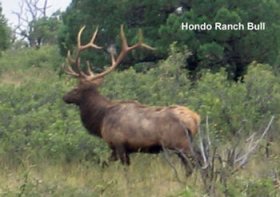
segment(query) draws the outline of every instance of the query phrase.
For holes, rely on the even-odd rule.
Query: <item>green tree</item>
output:
[[[181,14],[170,14],[166,24],[162,25],[160,29],[160,33],[162,40],[162,46],[167,45],[176,40],[179,46],[183,46],[187,45],[194,55],[189,60],[189,69],[197,71],[206,68],[218,71],[223,66],[231,78],[237,79],[239,76],[243,75],[247,65],[253,61],[264,63],[274,64],[279,53],[280,45],[279,35],[280,31],[280,3],[277,1],[251,0],[245,1],[215,0],[210,2],[205,0],[200,0],[196,1],[191,1],[190,8]],[[185,31],[181,30],[181,22],[192,24],[201,24],[205,23],[214,25],[215,21],[227,24],[231,24],[238,23],[247,24],[247,22],[252,22],[258,24],[261,22],[266,22],[266,29],[263,31],[248,31],[244,30],[234,31],[221,31],[217,30],[205,31]]]
[[[37,46],[40,46],[46,44],[56,44],[57,42],[58,37],[57,36],[62,23],[59,17],[59,15],[53,15],[50,17],[43,17],[31,22],[30,25],[33,26],[33,30],[34,31],[30,32],[30,36],[35,40],[36,40]]]
[[[48,1],[46,0],[41,1],[37,0],[30,0],[28,1],[24,0],[19,1],[19,11],[12,12],[17,16],[18,22],[14,30],[15,34],[27,41],[29,46],[38,48],[45,44],[50,44],[57,43],[57,37],[59,29],[61,24],[60,13],[59,11],[55,12],[51,17],[47,16],[47,11],[49,7],[48,5]]]
[[[7,21],[2,13],[2,6],[0,1],[0,51],[7,49],[10,43],[10,38],[9,34],[10,30],[8,26],[7,25]]]
[[[280,37],[278,36],[280,32],[280,2],[273,0],[249,0],[245,2],[240,0],[233,2],[229,0],[215,0],[210,2],[205,0],[192,1],[172,0],[157,0],[153,1],[147,0],[137,0],[133,1],[123,0],[86,0],[82,1],[74,0],[63,15],[63,21],[64,25],[59,37],[59,41],[61,52],[64,55],[76,45],[76,36],[79,29],[84,25],[88,27],[84,33],[83,38],[84,43],[88,40],[95,27],[99,24],[100,28],[97,40],[98,45],[104,46],[104,50],[113,43],[119,49],[118,40],[119,24],[125,24],[128,40],[136,40],[138,28],[140,28],[144,31],[145,42],[157,48],[157,51],[152,53],[145,51],[131,54],[124,63],[122,68],[140,61],[157,61],[155,60],[166,58],[169,53],[169,45],[175,42],[182,52],[187,45],[193,56],[187,57],[185,66],[194,73],[206,68],[216,72],[224,67],[230,78],[237,79],[245,73],[248,64],[255,61],[272,65],[279,61]],[[219,31],[215,30],[207,31],[185,31],[181,30],[181,22],[187,22],[191,24],[213,24],[219,22],[227,24],[252,22],[257,24],[261,22],[266,22],[266,29],[263,31]],[[95,56],[92,52],[86,55],[88,59],[93,58],[96,65],[105,65],[104,62],[109,61],[106,53],[99,53]]]
[[[100,26],[97,42],[100,45],[104,46],[105,49],[112,44],[116,44],[118,50],[119,47],[118,38],[120,24],[125,24],[125,31],[129,41],[136,41],[136,36],[140,27],[144,34],[145,42],[159,49],[159,41],[158,30],[161,24],[164,24],[167,18],[169,13],[173,12],[180,3],[180,0],[156,0],[152,1],[148,0],[137,0],[133,1],[123,0],[87,0],[81,1],[77,0],[73,0],[69,7],[63,15],[63,19],[64,27],[60,34],[60,39],[59,41],[61,52],[64,55],[76,45],[76,37],[79,30],[83,25],[87,26],[83,36],[85,43],[89,38],[94,29],[98,25]],[[163,57],[163,53],[160,51],[152,53],[143,50],[140,52],[134,53],[127,58],[125,64],[130,65],[133,63],[141,61],[152,61]],[[88,57],[92,57],[97,65],[104,65],[104,61],[106,60],[107,54],[102,55],[99,53],[97,57],[91,53]],[[165,52],[166,50],[170,46],[166,46]]]

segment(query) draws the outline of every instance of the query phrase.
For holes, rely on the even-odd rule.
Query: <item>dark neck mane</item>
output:
[[[90,134],[92,134],[101,137],[101,128],[103,120],[104,117],[108,108],[111,104],[111,103],[108,99],[101,95],[96,91],[90,91],[92,92],[87,92],[85,96],[84,94],[84,98],[85,98],[83,102],[80,106],[81,119],[83,123],[84,126],[86,127]]]

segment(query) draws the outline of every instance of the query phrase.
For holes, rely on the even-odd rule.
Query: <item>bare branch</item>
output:
[[[237,164],[238,162],[237,169],[243,167],[247,162],[249,157],[256,149],[259,144],[263,139],[269,130],[272,124],[275,117],[273,116],[272,116],[267,126],[259,138],[260,139],[255,140],[256,133],[254,133],[245,141],[249,143],[244,154],[236,159],[234,162],[234,164]]]
[[[228,150],[221,152],[225,154],[219,153],[217,149],[217,145],[213,147],[210,141],[209,134],[205,135],[202,131],[199,134],[199,139],[201,155],[203,162],[203,164],[200,169],[202,179],[205,190],[208,194],[213,194],[215,189],[215,184],[217,180],[223,185],[225,190],[225,195],[227,190],[227,182],[229,177],[247,164],[251,155],[255,152],[260,143],[265,137],[270,129],[272,124],[274,120],[274,116],[272,116],[266,127],[263,132],[258,136],[256,132],[252,133],[242,144],[240,139],[235,143],[230,145],[227,149]],[[208,122],[208,118],[206,118],[206,130],[208,133]],[[208,143],[203,143],[203,139],[207,139]],[[209,148],[209,155],[207,155],[207,148]]]
[[[203,143],[201,135],[201,132],[198,133],[200,133],[199,137],[200,143],[200,147],[203,160],[203,164],[202,169],[206,169],[209,165],[209,163],[206,157],[205,149]]]
[[[35,20],[37,17],[37,9],[33,9],[35,8],[34,5],[37,5],[35,4],[39,1],[37,0],[37,2],[36,1],[34,2],[31,1],[33,0],[24,0],[24,2],[27,7],[25,11],[27,12],[25,13],[29,13],[32,17],[32,20]]]
[[[41,38],[37,38],[33,36],[34,26],[34,22],[38,21],[38,19],[45,17],[46,17],[47,9],[51,6],[48,6],[48,0],[46,0],[42,1],[43,5],[40,4],[41,0],[22,0],[18,3],[19,7],[19,11],[15,11],[11,12],[17,17],[17,24],[16,24],[14,29],[14,33],[28,40],[30,46],[37,46],[41,45]]]
[[[209,125],[208,116],[206,116],[206,133],[203,132],[203,130],[200,130],[199,133],[199,142],[201,154],[203,160],[203,164],[202,169],[207,169],[210,164],[211,158],[215,155],[211,155],[209,151],[210,151],[211,143],[210,137],[209,134]]]
[[[209,148],[211,146],[211,142],[209,134],[209,123],[208,116],[206,116],[206,132],[208,143]]]

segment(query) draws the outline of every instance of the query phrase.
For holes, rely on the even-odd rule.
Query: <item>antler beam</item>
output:
[[[124,27],[125,26],[121,25],[120,32],[121,46],[121,50],[119,54],[115,58],[115,54],[113,50],[110,50],[111,61],[111,65],[105,70],[102,72],[98,74],[96,74],[91,70],[89,62],[87,62],[87,71],[86,73],[82,71],[80,63],[80,56],[81,52],[88,48],[101,49],[103,48],[95,44],[95,40],[98,32],[98,26],[92,36],[91,40],[87,44],[83,45],[81,43],[81,36],[85,28],[85,26],[84,26],[80,29],[78,34],[77,37],[77,51],[75,57],[72,57],[72,56],[69,50],[67,56],[67,61],[68,65],[64,67],[65,72],[68,74],[81,80],[90,81],[94,81],[104,77],[106,75],[113,71],[121,62],[128,53],[134,49],[139,48],[145,48],[150,50],[154,50],[154,48],[148,45],[143,42],[143,36],[141,30],[139,33],[139,41],[135,44],[131,46],[128,45],[127,39],[124,32]],[[75,69],[74,70],[72,66],[70,65],[75,65]]]

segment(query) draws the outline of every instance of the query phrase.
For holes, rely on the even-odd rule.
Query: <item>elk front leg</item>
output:
[[[115,149],[113,148],[110,156],[109,159],[110,163],[112,161],[117,161],[118,159],[117,154]]]
[[[130,165],[130,161],[128,153],[123,145],[119,145],[115,148],[117,157],[119,157],[122,163],[122,164],[126,165]]]

